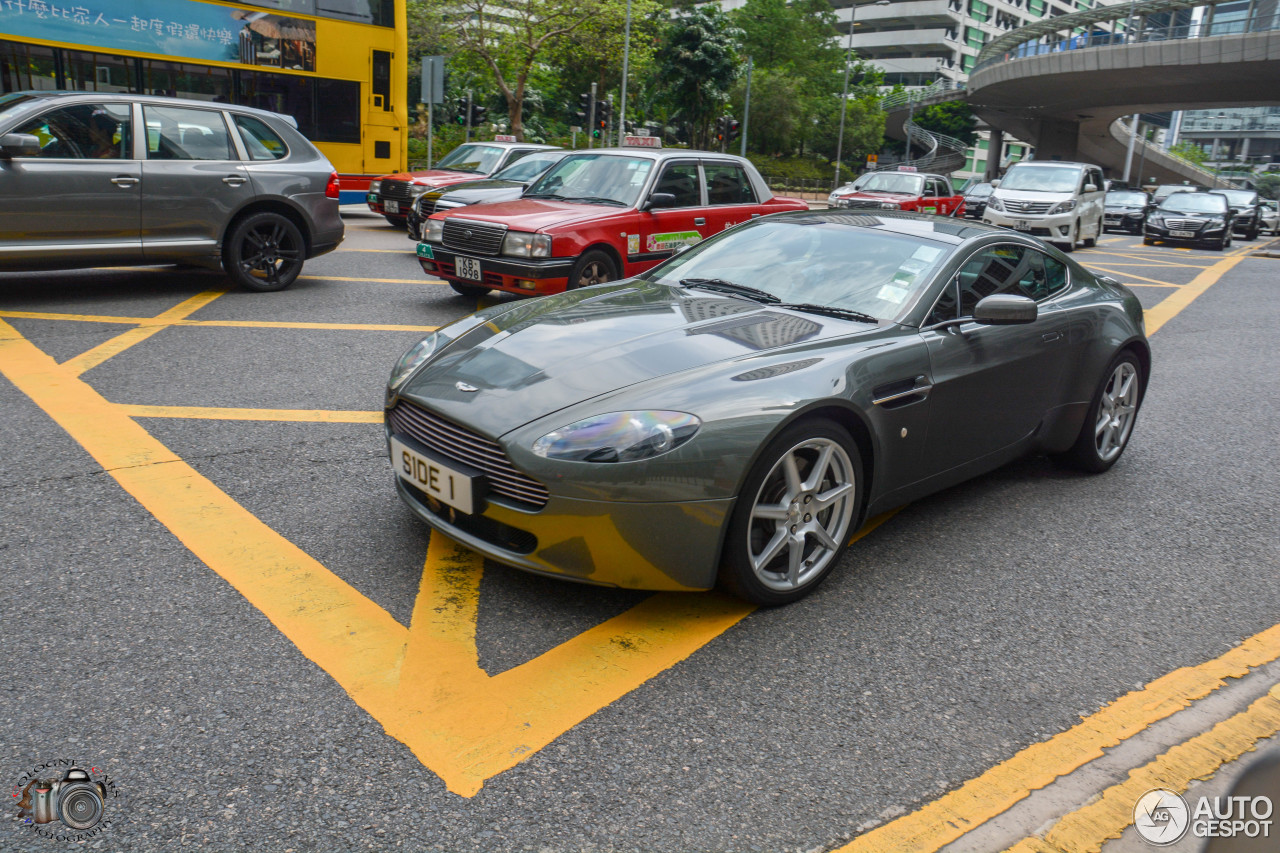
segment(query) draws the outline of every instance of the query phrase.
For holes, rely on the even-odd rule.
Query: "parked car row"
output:
[[[1191,242],[1221,251],[1231,245],[1233,235],[1238,234],[1247,240],[1254,240],[1263,232],[1275,232],[1280,216],[1251,190],[1209,189],[1176,185],[1159,196],[1148,196],[1144,191],[1129,189],[1111,191],[1106,195],[1106,227],[1145,237],[1144,244],[1152,245],[1156,242]]]

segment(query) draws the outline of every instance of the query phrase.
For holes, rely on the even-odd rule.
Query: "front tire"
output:
[[[291,285],[301,272],[305,254],[305,242],[300,229],[288,218],[276,212],[260,212],[249,216],[239,222],[226,240],[223,251],[223,266],[228,276],[239,285],[248,290],[263,292],[279,291]]]
[[[826,418],[794,423],[769,442],[747,478],[731,516],[720,572],[720,584],[734,595],[758,605],[775,606],[790,603],[807,595],[828,575],[848,547],[853,526],[861,516],[863,460],[848,431]]]
[[[1078,469],[1092,473],[1106,472],[1117,462],[1127,446],[1143,396],[1144,380],[1141,363],[1132,352],[1126,350],[1120,353],[1111,361],[1095,394],[1075,444],[1062,458],[1064,462]]]
[[[591,250],[581,255],[572,268],[566,289],[571,290],[617,280],[620,275],[611,256],[606,252],[599,250]]]

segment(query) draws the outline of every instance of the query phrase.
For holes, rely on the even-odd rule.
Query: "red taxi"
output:
[[[948,178],[943,175],[903,170],[870,172],[861,176],[851,184],[835,190],[827,199],[832,208],[867,209],[899,209],[962,218],[964,214],[964,197],[954,191]]]
[[[490,142],[471,142],[458,146],[430,170],[384,175],[370,182],[366,200],[371,210],[386,217],[391,224],[406,227],[409,212],[418,196],[428,191],[487,177],[526,156],[540,150],[557,150],[556,146],[526,143]]]
[[[443,278],[459,293],[474,297],[495,289],[528,295],[549,294],[642,273],[679,250],[740,223],[769,213],[809,209],[804,201],[774,196],[749,160],[731,155],[686,150],[625,147],[572,153],[550,169],[516,201],[471,206],[435,214],[423,222],[424,238],[416,250],[425,273]]]

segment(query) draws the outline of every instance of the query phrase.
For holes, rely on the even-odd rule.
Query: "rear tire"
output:
[[[491,288],[481,286],[465,284],[450,280],[449,285],[453,290],[464,297],[473,298],[478,298],[482,297],[490,292]]]
[[[223,249],[223,266],[226,273],[234,282],[245,289],[260,292],[269,292],[282,290],[290,286],[301,272],[306,252],[306,245],[302,233],[292,220],[279,213],[265,211],[247,216],[237,224],[226,239]]]
[[[793,423],[768,443],[746,479],[729,522],[719,575],[720,584],[733,594],[758,605],[775,606],[790,603],[807,595],[825,579],[846,551],[862,508],[862,457],[847,430],[831,420],[815,419]]]
[[[581,255],[572,268],[566,289],[571,290],[617,280],[619,273],[611,256],[602,250],[591,250]]]
[[[1101,473],[1110,469],[1119,459],[1127,447],[1143,396],[1144,380],[1141,364],[1133,352],[1125,350],[1115,356],[1104,372],[1074,446],[1059,458],[1072,467],[1091,473]]]

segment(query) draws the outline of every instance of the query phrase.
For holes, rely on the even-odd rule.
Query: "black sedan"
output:
[[[1109,190],[1105,195],[1103,229],[1121,230],[1136,235],[1142,235],[1147,213],[1155,207],[1149,195],[1142,190],[1126,189]]]
[[[994,190],[992,184],[984,182],[973,185],[964,192],[964,217],[981,220],[989,200]]]
[[[1233,215],[1226,196],[1219,192],[1209,192],[1180,192],[1170,195],[1149,213],[1144,228],[1144,245],[1151,245],[1155,242],[1192,242],[1221,252],[1231,245]]]
[[[990,226],[900,211],[807,211],[774,215],[743,223],[676,255],[639,277],[491,307],[440,329],[409,350],[394,369],[386,394],[386,437],[400,497],[424,522],[493,559],[528,571],[583,582],[633,588],[689,590],[721,586],[752,602],[774,606],[804,597],[833,570],[865,519],[1033,453],[1047,453],[1088,472],[1105,472],[1120,458],[1132,433],[1151,365],[1141,306],[1132,293],[1112,279],[1095,275],[1036,239]]]
[[[514,200],[519,198],[525,190],[551,167],[573,151],[556,149],[536,152],[518,160],[490,178],[458,184],[425,193],[419,196],[411,207],[407,218],[408,238],[415,242],[419,242],[421,222],[436,212],[470,205]]]
[[[1236,189],[1217,189],[1212,191],[1225,195],[1233,214],[1232,231],[1248,241],[1256,240],[1263,229],[1262,214],[1258,193],[1254,190]]]

